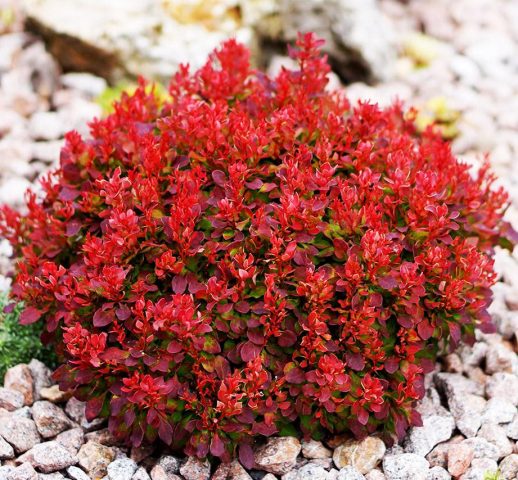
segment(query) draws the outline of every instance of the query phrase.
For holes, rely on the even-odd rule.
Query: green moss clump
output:
[[[41,322],[26,326],[19,325],[18,319],[23,307],[21,304],[16,305],[12,313],[4,313],[4,307],[10,302],[5,294],[0,294],[0,380],[4,377],[6,370],[11,367],[20,363],[28,363],[31,359],[35,358],[41,361],[51,368],[57,367],[57,358],[55,353],[52,348],[44,346],[40,339],[43,327]]]

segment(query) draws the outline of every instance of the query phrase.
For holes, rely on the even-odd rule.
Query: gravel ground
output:
[[[38,362],[16,367],[5,378],[5,388],[0,388],[0,480],[50,480],[100,478],[115,480],[205,480],[209,478],[236,480],[260,479],[269,480],[440,480],[444,479],[483,480],[485,473],[499,471],[503,480],[518,479],[518,367],[517,346],[518,324],[518,256],[498,250],[495,264],[501,278],[494,288],[494,301],[491,311],[499,333],[488,335],[479,333],[476,343],[444,358],[428,378],[427,396],[419,405],[425,425],[411,430],[401,445],[387,449],[381,440],[372,437],[360,442],[341,438],[324,445],[317,442],[299,443],[295,438],[272,439],[256,452],[257,469],[248,473],[238,464],[216,468],[193,460],[184,460],[150,449],[127,450],[115,444],[101,422],[86,423],[82,403],[65,398],[49,381],[47,369]],[[443,121],[446,135],[456,135],[451,145],[461,159],[476,165],[485,153],[490,153],[493,168],[513,199],[507,217],[517,228],[518,224],[518,2],[511,0],[412,0],[405,2],[382,0],[380,5],[396,25],[401,52],[392,80],[371,87],[358,82],[348,86],[349,95],[354,98],[369,98],[383,105],[398,97],[407,104],[420,106],[425,114]],[[93,99],[106,87],[103,79],[87,74],[60,74],[57,65],[39,40],[15,28],[13,32],[0,36],[0,201],[22,208],[23,192],[34,180],[56,163],[64,131],[75,128],[85,133],[86,120],[101,113]],[[9,246],[0,241],[0,290],[8,288]]]

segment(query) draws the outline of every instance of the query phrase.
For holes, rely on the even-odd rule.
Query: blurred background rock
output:
[[[257,65],[267,65],[276,51],[282,51],[286,41],[293,41],[298,31],[314,31],[327,40],[326,48],[337,71],[344,79],[366,79],[374,81],[385,78],[395,58],[393,26],[379,9],[376,0],[112,0],[108,2],[104,0],[23,0],[22,4],[28,29],[42,35],[50,51],[65,69],[92,72],[114,82],[125,76],[141,75],[166,82],[181,63],[189,62],[195,69],[203,64],[208,54],[226,38],[232,35],[250,47],[253,53],[253,59]]]

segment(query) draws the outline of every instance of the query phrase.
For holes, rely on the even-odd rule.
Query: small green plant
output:
[[[484,480],[503,480],[503,478],[499,471],[498,470],[493,472],[490,471],[486,472],[484,476]]]
[[[13,8],[9,7],[0,8],[0,32],[5,33],[12,27],[16,20],[16,14]]]
[[[4,313],[4,307],[9,303],[6,294],[0,294],[0,379],[3,377],[7,369],[17,364],[29,362],[32,358],[36,358],[42,361],[51,368],[55,367],[57,359],[53,349],[43,346],[40,337],[43,327],[39,324],[35,324],[24,326],[20,325],[18,321],[20,313],[23,309],[22,304],[18,304],[11,313]]]
[[[130,82],[124,81],[111,86],[108,86],[95,100],[97,104],[101,107],[105,115],[110,114],[114,112],[114,102],[119,100],[122,94],[126,94],[132,96],[138,88],[138,84]],[[167,98],[167,90],[161,83],[155,83],[146,87],[148,93],[153,91],[157,99],[162,101]]]

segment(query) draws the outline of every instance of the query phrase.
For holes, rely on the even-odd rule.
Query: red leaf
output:
[[[252,427],[252,433],[261,435],[266,436],[266,437],[271,436],[278,432],[278,431],[277,427],[273,423],[269,425],[263,422],[255,422]]]
[[[22,325],[28,325],[32,324],[36,322],[41,318],[42,312],[36,308],[34,307],[26,307],[22,312],[20,315],[19,319],[19,323]]]
[[[216,356],[214,359],[214,368],[216,373],[220,379],[224,379],[225,378],[229,375],[231,371],[229,362],[224,357],[220,356]]]
[[[254,344],[253,342],[247,341],[241,345],[240,350],[240,354],[241,358],[244,362],[248,362],[253,360],[259,355],[261,351],[261,347]]]
[[[297,335],[293,331],[289,330],[286,330],[282,332],[282,333],[278,338],[278,342],[279,346],[284,347],[290,347],[294,345],[296,343],[297,339]]]
[[[423,320],[417,324],[417,330],[419,335],[423,340],[427,340],[428,339],[432,336],[434,332],[434,328],[430,323],[428,320],[425,319]]]
[[[160,438],[166,445],[170,445],[172,441],[173,435],[173,430],[172,426],[166,421],[168,420],[160,419],[160,422],[158,430],[158,434]]]
[[[252,469],[255,465],[254,454],[252,449],[250,445],[246,444],[241,444],[239,447],[239,461],[244,467],[248,469]]]
[[[412,328],[414,325],[413,318],[408,315],[401,314],[397,316],[397,320],[398,324],[405,328]]]
[[[136,416],[135,412],[133,408],[128,408],[130,409],[127,409],[123,416],[125,425],[128,427],[130,427],[134,422],[136,418]]]
[[[171,284],[173,289],[174,293],[179,294],[180,294],[184,293],[187,287],[187,280],[184,276],[176,275],[172,280]]]
[[[226,181],[226,177],[225,173],[219,170],[214,170],[211,174],[215,184],[222,187],[224,186]]]
[[[244,301],[241,301],[235,304],[235,310],[240,313],[245,314],[249,312],[250,310],[250,305],[248,302]]]
[[[298,384],[304,383],[306,380],[305,372],[301,369],[297,367],[294,367],[289,369],[285,375],[286,376],[286,380],[291,383]],[[285,371],[286,373],[286,369],[285,367]]]
[[[247,334],[248,339],[255,344],[260,346],[264,345],[265,341],[265,338],[263,333],[261,329],[248,329]]]
[[[365,361],[362,355],[358,353],[350,353],[349,351],[346,355],[346,361],[348,366],[352,369],[356,371],[362,371],[365,365]]]
[[[358,422],[363,425],[366,425],[368,422],[369,418],[369,414],[364,408],[360,408],[358,414]]]
[[[459,324],[458,324],[454,322],[447,322],[452,340],[456,343],[460,342],[461,336],[461,330]]]
[[[390,275],[384,277],[378,278],[378,285],[387,290],[391,290],[397,287],[398,284],[396,279],[392,276]]]
[[[223,441],[222,441],[217,433],[215,433],[212,438],[210,446],[210,450],[211,454],[217,457],[219,457],[223,454],[225,450],[225,446]]]
[[[114,318],[114,316],[113,311],[103,311],[101,307],[94,313],[93,318],[93,325],[96,327],[103,327],[108,325],[113,322]]]
[[[85,416],[88,421],[94,420],[100,413],[102,409],[104,401],[104,394],[103,396],[91,399],[86,402],[85,409]]]
[[[410,424],[413,426],[418,427],[422,427],[423,423],[422,418],[420,414],[417,410],[412,410],[410,413]]]
[[[252,190],[257,190],[261,188],[263,184],[263,182],[261,179],[257,178],[252,181],[248,182],[245,183],[246,186]]]
[[[175,354],[180,352],[183,350],[183,346],[182,343],[175,340],[171,340],[168,345],[167,347],[167,351],[172,354]]]
[[[66,236],[70,237],[75,235],[80,231],[82,224],[81,222],[77,220],[73,220],[68,223],[66,229]]]

